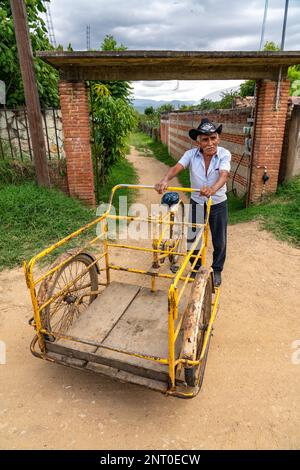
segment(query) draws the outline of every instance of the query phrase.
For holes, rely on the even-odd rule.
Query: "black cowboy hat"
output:
[[[203,118],[200,124],[197,129],[192,129],[189,131],[189,135],[192,140],[197,140],[197,136],[202,134],[203,135],[212,135],[210,134],[216,133],[221,134],[222,130],[222,124],[217,127],[207,118]]]

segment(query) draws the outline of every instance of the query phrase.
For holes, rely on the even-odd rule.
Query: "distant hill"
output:
[[[234,91],[239,91],[240,87],[240,85],[236,86],[216,91],[208,94],[203,97],[202,99],[208,99],[212,101],[218,101],[222,99],[222,93],[230,92],[231,91],[236,92]],[[199,101],[201,101],[200,99]]]
[[[146,108],[151,106],[155,109],[165,104],[171,104],[173,105],[175,109],[179,109],[182,105],[191,105],[196,104],[196,101],[187,101],[179,100],[165,101],[161,100],[141,99],[134,99],[133,101],[133,105],[135,109],[141,113],[143,113]]]

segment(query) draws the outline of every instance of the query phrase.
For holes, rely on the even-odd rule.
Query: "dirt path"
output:
[[[228,256],[221,295],[221,303],[210,350],[204,384],[200,395],[193,400],[179,400],[127,384],[121,384],[93,374],[43,362],[30,355],[29,346],[33,332],[27,323],[32,314],[29,296],[21,268],[0,273],[0,340],[5,341],[7,348],[7,365],[0,365],[0,448],[35,449],[127,449],[131,448],[154,449],[242,449],[300,449],[299,408],[300,366],[292,363],[292,342],[300,340],[299,323],[299,301],[300,251],[276,240],[269,233],[259,230],[256,223],[247,223],[229,227]],[[165,173],[166,167],[161,163],[148,157],[141,157],[133,151],[130,157],[140,175],[140,183],[153,184]],[[149,192],[149,203],[154,195]]]

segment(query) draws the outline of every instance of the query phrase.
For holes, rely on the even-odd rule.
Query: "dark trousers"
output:
[[[226,256],[227,236],[228,208],[226,200],[222,202],[211,206],[210,213],[209,222],[213,247],[213,261],[212,266],[213,270],[222,272]],[[191,198],[190,212],[191,211],[189,220],[193,223],[204,223],[202,221],[197,220],[197,208],[198,204]],[[197,270],[201,267],[201,259],[199,259],[196,264],[194,269]],[[204,204],[204,221],[206,217],[206,204]],[[194,227],[190,232],[191,235],[198,230]],[[197,255],[200,250],[194,250],[192,255]],[[192,235],[188,240],[190,242],[194,241]],[[190,258],[191,265],[194,261],[194,258]],[[195,233],[194,240],[196,235]]]

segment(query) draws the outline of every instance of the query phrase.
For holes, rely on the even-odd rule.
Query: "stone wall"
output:
[[[25,108],[13,109],[8,109],[0,108],[0,159],[3,153],[7,156],[20,159],[31,159],[30,151],[31,145],[31,141],[28,126],[28,122]],[[43,111],[43,125],[48,159],[65,158],[63,143],[64,139],[63,133],[61,111],[59,110],[48,109]]]

